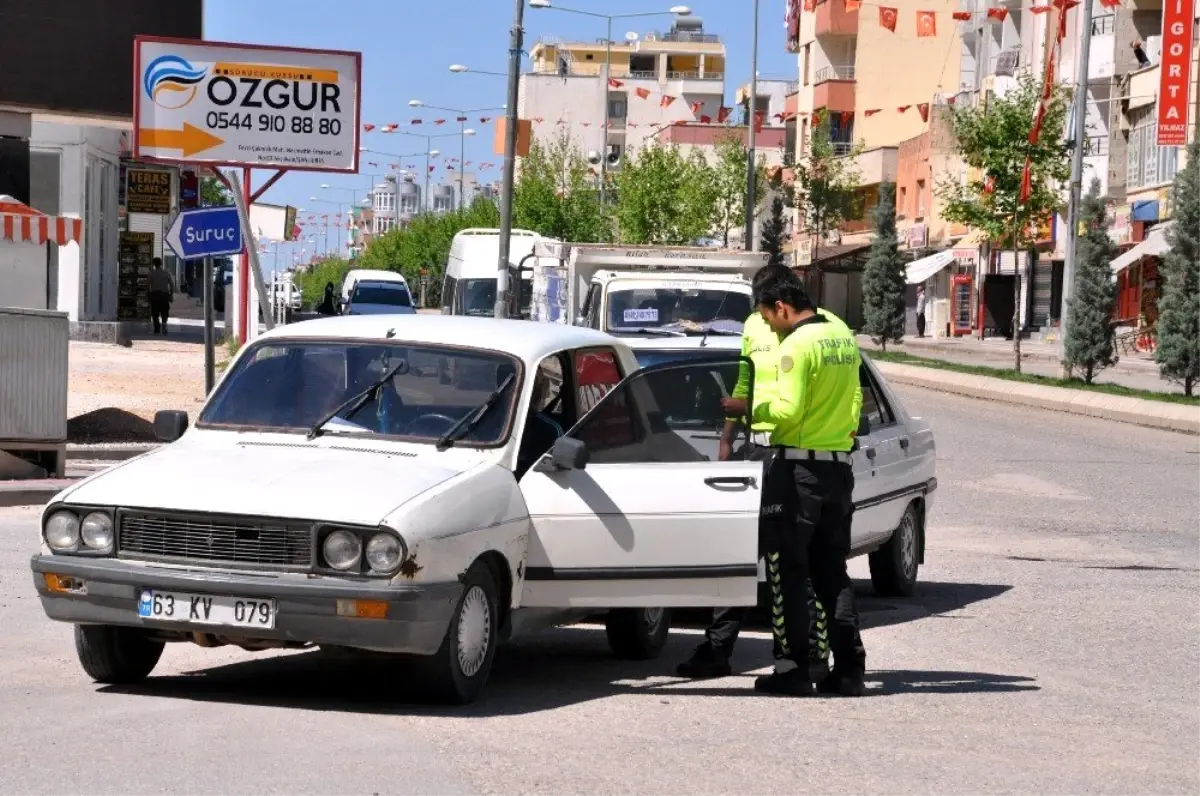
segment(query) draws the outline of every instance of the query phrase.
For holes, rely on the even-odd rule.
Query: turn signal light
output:
[[[85,582],[80,579],[68,576],[60,575],[53,573],[44,573],[44,580],[48,589],[52,592],[65,594],[76,593],[81,593],[85,591]]]
[[[337,600],[337,612],[338,616],[372,619],[386,619],[388,611],[388,602],[376,600]]]

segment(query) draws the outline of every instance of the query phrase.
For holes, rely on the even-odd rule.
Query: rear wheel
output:
[[[142,681],[152,672],[160,658],[164,648],[164,643],[150,638],[142,631],[125,627],[90,625],[75,625],[74,636],[78,659],[86,673],[97,682],[108,684],[134,684]]]
[[[432,656],[413,659],[421,683],[438,701],[453,704],[467,704],[475,700],[483,689],[490,672],[498,639],[498,600],[494,576],[485,564],[478,562],[469,569],[464,581],[464,587],[445,637],[438,651]]]
[[[671,610],[664,608],[643,608],[639,609],[615,609],[606,614],[606,633],[610,648],[619,659],[652,659],[658,657],[665,645],[669,633],[671,621]]]
[[[882,596],[910,596],[914,590],[917,579],[923,532],[922,516],[916,504],[912,503],[907,508],[898,526],[887,543],[869,556],[869,564],[872,582],[875,592]]]

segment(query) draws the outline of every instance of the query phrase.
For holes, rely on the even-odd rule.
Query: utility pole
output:
[[[605,81],[602,87],[602,94],[604,106],[603,123],[601,131],[602,137],[600,168],[600,179],[599,198],[602,208],[606,203],[606,192],[608,153],[608,130],[610,122],[609,82],[612,78],[611,70],[612,23],[613,19],[610,15],[607,19],[605,75]]]
[[[507,283],[512,225],[512,214],[518,117],[519,82],[523,41],[523,17],[525,0],[514,0],[513,23],[510,36],[510,41],[505,143],[500,211],[500,234],[494,314],[498,318],[507,318]]]
[[[1071,369],[1064,360],[1068,326],[1068,301],[1072,293],[1077,246],[1084,148],[1087,140],[1086,130],[1087,93],[1089,78],[1089,55],[1092,30],[1092,16],[1093,0],[1084,0],[1081,9],[1083,27],[1073,101],[1073,146],[1071,165],[1065,246],[1059,343],[1060,355],[1060,378],[1069,378]],[[1066,14],[1065,6],[1058,13]]]
[[[751,86],[747,117],[748,135],[746,176],[747,184],[745,203],[745,234],[744,250],[749,251],[756,251],[754,231],[754,214],[756,203],[756,128],[758,41],[759,15],[759,0],[754,0],[753,20]]]

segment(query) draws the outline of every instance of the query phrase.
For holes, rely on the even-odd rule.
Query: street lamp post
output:
[[[609,150],[608,137],[608,130],[610,119],[609,82],[612,78],[611,65],[612,24],[614,20],[665,15],[686,16],[691,15],[691,9],[686,6],[675,6],[664,12],[645,12],[609,15],[596,12],[553,6],[550,0],[529,0],[530,7],[537,9],[547,9],[605,19],[607,27],[604,81],[601,90],[603,105],[602,144],[600,152],[600,203],[605,204],[607,187],[607,170]]]
[[[410,153],[391,153],[365,148],[360,148],[360,151],[388,157],[394,157],[398,159],[421,156],[425,156],[425,193],[428,194],[429,184],[430,165],[429,162],[431,157],[436,157],[441,154],[439,150],[427,148],[424,152]],[[428,146],[429,139],[443,136],[423,136],[405,133],[405,135],[414,135],[412,137],[425,138]],[[423,197],[422,205],[427,206],[426,197]],[[397,205],[397,215],[398,213],[398,203]],[[456,134],[446,134],[449,135],[458,135]]]
[[[315,196],[311,196],[308,201],[319,203],[332,204],[338,208],[338,215],[340,215],[343,203],[330,200],[321,199]],[[328,225],[326,225],[323,234],[326,238],[323,242],[323,249],[326,255],[328,255]],[[339,226],[338,233],[338,247],[340,256],[341,241],[340,230]]]
[[[350,202],[347,206],[347,222],[349,209],[356,202],[357,190],[353,188],[347,188],[332,186],[328,184],[321,184],[320,187],[324,190],[349,192],[351,196]],[[341,257],[343,253],[342,240],[342,233],[341,235],[342,226],[339,220],[338,229],[338,256]]]
[[[751,252],[755,250],[754,221],[757,188],[756,159],[757,85],[758,36],[759,22],[759,0],[754,0],[753,17],[751,87],[747,118],[748,132],[747,139],[746,192],[744,210],[745,216],[744,249]]]
[[[415,108],[423,107],[437,110],[441,110],[458,114],[460,127],[460,149],[459,180],[459,209],[463,207],[465,200],[465,138],[476,134],[476,130],[466,128],[466,116],[471,113],[504,110],[507,106],[496,108],[461,109],[427,104],[420,100],[414,99],[409,102],[409,106]]]
[[[450,133],[431,135],[425,135],[399,131],[395,131],[401,135],[424,139],[426,143],[425,183],[423,200],[422,202],[424,209],[430,210],[429,189],[430,176],[431,171],[430,166],[430,158],[439,156],[441,152],[435,149],[431,149],[433,139],[452,137],[462,135],[459,133]]]

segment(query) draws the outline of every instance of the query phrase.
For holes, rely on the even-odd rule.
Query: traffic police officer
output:
[[[752,394],[755,407],[773,400],[776,391],[778,334],[756,309],[747,319],[743,327],[741,355],[753,364],[753,392],[750,381],[750,367],[743,365],[731,396],[744,400]],[[743,607],[724,607],[715,610],[712,624],[706,631],[706,640],[695,651],[690,659],[677,666],[679,676],[699,679],[728,676],[731,672],[730,659],[748,608]],[[738,426],[735,420],[727,419],[720,440],[719,459],[723,461],[733,458],[767,462],[772,456],[770,436],[775,424],[768,421],[753,422],[749,441],[744,447],[734,452],[734,440]],[[821,679],[828,671],[828,644],[825,626],[825,613],[810,585],[807,589],[813,617],[813,636],[808,647],[810,654],[810,669],[815,679]],[[752,289],[756,295],[759,286],[773,279],[794,279],[791,269],[781,265],[768,265],[758,271],[752,279]]]
[[[764,505],[782,505],[786,522],[774,524],[765,541],[768,575],[780,616],[772,615],[777,648],[775,672],[756,680],[755,689],[771,693],[805,696],[815,693],[804,655],[812,622],[804,583],[810,575],[819,601],[834,608],[830,637],[834,660],[833,673],[821,683],[821,691],[851,696],[863,694],[865,658],[846,561],[849,552],[854,480],[850,459],[863,401],[859,377],[860,357],[855,337],[845,323],[831,313],[816,310],[796,277],[766,279],[757,292],[758,308],[765,322],[784,338],[778,347],[778,377],[775,396],[766,402],[753,401],[752,421],[775,423],[771,438],[774,455],[764,483]],[[724,401],[727,412],[735,415],[745,410],[745,400],[731,398]]]

